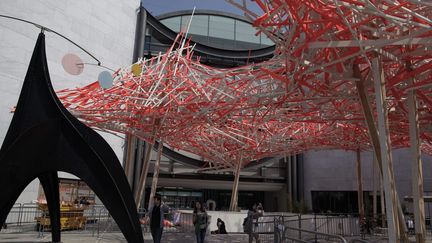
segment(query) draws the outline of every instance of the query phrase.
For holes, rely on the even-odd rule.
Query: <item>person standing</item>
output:
[[[244,232],[248,234],[249,238],[249,243],[252,243],[254,238],[255,238],[256,242],[260,243],[259,234],[254,232],[254,226],[258,226],[258,218],[262,216],[263,214],[263,210],[262,205],[256,203],[251,206],[249,206],[249,209],[247,215],[246,221],[244,227],[245,227]]]
[[[208,220],[208,216],[206,211],[202,204],[200,202],[196,202],[195,205],[193,213],[193,223],[195,227],[195,231],[197,243],[204,243],[207,227]]]
[[[149,210],[150,227],[153,240],[154,243],[160,243],[161,241],[164,223],[164,211],[163,206],[161,200],[161,195],[159,194],[154,194],[156,195],[152,198],[154,199],[154,203],[152,207]]]

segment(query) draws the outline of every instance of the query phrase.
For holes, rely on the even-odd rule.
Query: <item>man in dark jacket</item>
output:
[[[154,199],[154,204],[149,210],[150,227],[153,240],[154,243],[160,243],[161,241],[164,223],[164,207],[162,204],[161,200],[161,196],[160,194],[156,194],[153,199]]]

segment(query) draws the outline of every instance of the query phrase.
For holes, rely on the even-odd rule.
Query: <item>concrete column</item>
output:
[[[293,195],[292,200],[296,202],[300,201],[299,200],[298,193],[297,174],[297,170],[298,172],[297,165],[298,165],[297,160],[297,155],[293,155],[292,158],[292,189],[293,187],[292,193]]]
[[[141,160],[141,156],[136,156],[135,149],[136,148],[140,150],[139,153],[142,154],[142,146],[135,147],[138,145],[143,145],[140,143],[145,143],[144,141],[140,141],[137,137],[131,134],[127,134],[125,138],[126,144],[124,152],[126,155],[124,159],[124,169],[133,193],[136,195],[136,191],[139,186],[136,184],[140,175],[139,176],[140,169],[138,168],[142,166]],[[135,36],[133,56],[132,63],[138,62],[138,59],[142,57],[144,52],[146,20],[146,11],[142,5],[142,2],[140,2],[140,6],[137,10],[137,19],[136,23]]]
[[[174,162],[175,161],[171,160],[169,162],[169,172],[172,173],[174,172]]]
[[[136,138],[136,149],[135,158],[133,161],[133,168],[132,172],[133,181],[132,188],[132,192],[134,192],[138,189],[139,185],[140,175],[143,164],[143,157],[146,143],[140,139],[138,138]]]
[[[133,174],[135,155],[136,141],[136,137],[132,135],[127,135],[125,139],[126,143],[125,149],[124,164],[124,170],[130,186],[133,191]]]
[[[141,1],[140,6],[137,10],[137,17],[135,35],[134,49],[133,58],[133,63],[137,62],[139,58],[143,57],[144,52],[145,40],[146,21],[147,17],[145,8],[142,6],[142,2]]]
[[[361,155],[360,150],[359,148],[356,152],[357,158],[356,162],[357,168],[357,177],[358,195],[358,207],[360,219],[362,219],[365,215],[364,209],[363,194],[362,176],[361,167]]]
[[[373,196],[373,218],[376,219],[377,219],[377,194],[376,177],[376,171],[377,163],[376,158],[377,157],[373,156],[372,167],[372,178]]]
[[[288,212],[292,212],[293,208],[293,204],[292,182],[292,165],[291,160],[292,156],[291,155],[287,156],[289,157],[285,156],[286,164],[287,173],[286,174],[287,185],[288,201]]]

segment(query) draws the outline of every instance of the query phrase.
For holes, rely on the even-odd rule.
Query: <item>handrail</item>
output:
[[[359,242],[362,243],[366,243],[370,242],[362,239],[354,239],[350,241],[352,242],[351,243]]]
[[[295,242],[310,243],[307,241],[295,238],[290,237],[286,237],[284,238]]]

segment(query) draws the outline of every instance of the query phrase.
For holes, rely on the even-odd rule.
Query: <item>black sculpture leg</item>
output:
[[[6,186],[0,187],[0,195],[5,195],[0,197],[0,232],[5,223],[8,215],[14,204],[21,193],[22,190],[18,189],[13,191],[14,195],[8,194],[4,194],[9,190],[4,190],[3,191],[4,187],[10,187],[9,185],[5,184],[2,185],[6,185]],[[0,176],[4,175],[4,173],[1,173],[1,170],[0,172]]]
[[[39,179],[43,187],[48,206],[49,211],[51,228],[52,236],[52,242],[61,242],[60,223],[60,209],[59,192],[58,179],[57,172],[50,173],[39,176]]]
[[[129,243],[140,243],[144,242],[135,202],[134,202],[131,190],[122,168],[115,154],[105,141],[95,132],[88,128],[77,125],[81,132],[86,135],[86,141],[81,142],[82,137],[71,134],[73,130],[65,127],[63,131],[65,135],[58,143],[65,146],[59,147],[61,152],[59,156],[62,160],[62,164],[60,170],[71,173],[80,178],[91,188],[106,207],[121,230]]]
[[[1,163],[4,157],[0,155],[0,186],[0,205],[0,226],[3,226],[10,212],[16,201],[22,192],[31,181],[36,177],[22,171],[23,166],[21,166],[19,161],[14,161],[10,163]]]

